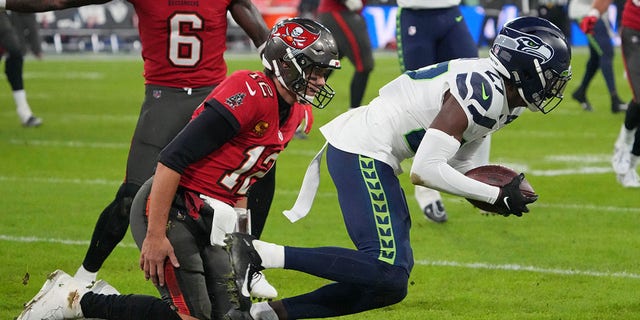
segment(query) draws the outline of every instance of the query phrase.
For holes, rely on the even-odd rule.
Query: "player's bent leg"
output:
[[[247,299],[239,300],[231,268],[230,260],[227,253],[223,247],[215,245],[205,247],[202,254],[204,255],[205,270],[210,270],[206,274],[207,287],[212,298],[212,319],[221,319],[232,309],[241,309],[241,303],[247,303],[243,308],[248,308],[250,301]]]
[[[333,283],[322,287],[312,292],[294,297],[283,299],[282,303],[287,317],[293,319],[316,318],[334,317],[358,313],[395,304],[403,300],[407,296],[408,278],[405,269],[389,265],[389,274],[382,279],[370,279],[370,284],[366,286],[346,283]]]
[[[121,185],[113,201],[102,212],[95,226],[91,241],[83,262],[82,267],[91,273],[97,273],[107,258],[126,234],[129,224],[129,218],[132,201],[140,186],[130,183],[126,183]],[[96,279],[94,274],[92,279],[84,279],[83,275],[78,274],[79,278],[92,281]]]
[[[249,209],[251,216],[251,228],[250,233],[259,239],[266,223],[266,220],[271,206],[275,190],[276,165],[275,164],[263,178],[257,180],[250,188],[248,195],[248,199],[247,208]]]
[[[151,177],[142,185],[133,200],[130,211],[130,223],[132,235],[139,249],[141,248],[145,237],[147,228],[146,223],[146,215],[147,199],[148,199],[153,181],[153,177]]]

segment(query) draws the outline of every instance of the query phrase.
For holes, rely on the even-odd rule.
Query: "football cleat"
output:
[[[233,233],[227,235],[225,248],[229,254],[233,275],[237,289],[236,294],[241,295],[237,297],[239,301],[249,298],[251,290],[252,280],[255,274],[264,269],[261,265],[262,260],[251,242],[256,239],[254,236],[243,233]],[[247,310],[239,310],[242,311],[249,311]]]
[[[60,276],[61,277],[64,273],[65,275],[64,271],[60,270],[55,270],[54,272],[50,273],[47,277],[47,279],[37,294],[29,301],[25,304],[24,305],[25,309],[36,302],[37,301],[47,292],[48,292]]]
[[[83,317],[82,311],[80,305],[80,299],[89,289],[87,286],[60,270],[56,270],[49,278],[41,290],[25,307],[22,313],[18,316],[16,320],[49,320],[78,319]]]
[[[617,174],[617,178],[618,182],[624,187],[627,188],[639,188],[640,186],[640,178],[637,173],[634,169],[629,169],[626,173],[622,174]]]
[[[258,271],[253,274],[250,285],[250,293],[251,297],[259,301],[266,300],[271,300],[277,298],[278,294],[276,289],[268,282],[266,278],[262,272]]]
[[[223,320],[254,320],[254,319],[250,314],[248,311],[242,311],[234,309],[232,309],[223,316]]]
[[[250,313],[253,319],[270,320],[277,320],[279,319],[277,314],[271,306],[266,302],[260,302],[252,305]]]
[[[620,100],[620,99],[616,97],[617,98],[613,98],[611,104],[611,112],[613,113],[626,112],[627,108],[628,110],[628,105]]]
[[[430,220],[437,223],[443,223],[447,221],[448,217],[443,204],[441,200],[437,200],[428,204],[427,204],[423,210],[425,217]]]
[[[91,287],[90,291],[96,294],[109,295],[118,295],[121,293],[104,280],[97,280]]]
[[[611,162],[613,169],[616,174],[621,175],[625,174],[630,168],[630,162],[631,152],[630,154],[631,147],[622,142],[617,142],[614,146],[614,152],[612,157]]]
[[[36,117],[32,115],[27,120],[22,123],[22,126],[27,128],[32,127],[39,127],[43,122],[41,118],[37,117]]]
[[[572,94],[572,98],[576,100],[580,105],[584,111],[593,111],[593,107],[592,106],[586,98],[584,91],[576,91]]]

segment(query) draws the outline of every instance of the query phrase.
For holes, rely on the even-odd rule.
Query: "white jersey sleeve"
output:
[[[492,67],[487,58],[455,60],[404,73],[380,89],[379,94],[369,105],[351,110],[339,116],[320,128],[327,141],[337,148],[347,152],[364,155],[389,164],[397,174],[402,172],[400,164],[403,160],[413,157],[421,142],[426,130],[441,109],[444,94],[449,90],[465,111],[469,124],[463,135],[463,144],[483,137],[512,121],[517,114],[509,114],[504,95],[504,85],[501,78]]]

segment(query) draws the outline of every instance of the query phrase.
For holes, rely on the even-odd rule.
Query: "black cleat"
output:
[[[586,97],[585,92],[578,90],[572,94],[572,98],[578,102],[584,111],[588,111],[589,112],[593,111],[593,107],[592,106],[589,102]]]
[[[447,213],[441,200],[437,200],[437,201],[430,203],[424,208],[423,212],[426,218],[434,222],[439,223],[445,223],[448,219]]]
[[[262,261],[258,253],[251,242],[257,237],[243,233],[233,233],[227,235],[225,248],[229,254],[233,276],[235,280],[236,289],[234,293],[239,303],[239,307],[237,311],[249,311],[251,302],[250,298],[251,286],[251,281],[256,273],[264,269],[261,265]],[[232,310],[226,314],[232,314]],[[243,319],[241,318],[229,318],[232,319]]]
[[[241,311],[236,309],[232,309],[223,316],[223,320],[253,320],[253,319],[248,311]]]
[[[615,114],[615,113],[624,112],[628,109],[628,105],[625,103],[619,100],[619,98],[613,98],[611,104],[611,112]]]
[[[41,118],[37,117],[36,117],[32,115],[26,121],[22,123],[22,126],[26,128],[37,127],[41,126],[43,122]]]

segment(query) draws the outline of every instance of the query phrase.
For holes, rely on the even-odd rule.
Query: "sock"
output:
[[[32,112],[28,103],[27,103],[25,90],[17,90],[13,91],[13,95],[16,106],[16,110],[22,122],[26,122],[32,115]]]
[[[626,129],[626,128],[623,124],[622,128],[623,132],[622,132],[624,144],[627,145],[631,145],[633,142],[635,138],[635,129],[631,130]]]
[[[631,130],[627,129],[625,125],[623,124],[620,129],[620,131],[617,139],[615,143],[616,146],[619,147],[631,145],[633,143],[635,136],[635,130]]]
[[[267,302],[253,303],[250,310],[250,314],[253,319],[260,320],[277,320],[279,319],[276,313]]]
[[[97,278],[97,272],[91,272],[85,269],[83,265],[81,265],[76,272],[74,276],[74,278],[89,283],[95,282]]]
[[[253,244],[256,250],[260,256],[262,260],[262,266],[265,268],[284,268],[284,263],[285,259],[284,254],[284,246],[274,244],[258,240],[253,240]]]
[[[438,191],[428,188],[420,186],[415,186],[415,191],[414,195],[422,211],[430,204],[434,203],[439,200],[442,200],[441,195]]]

